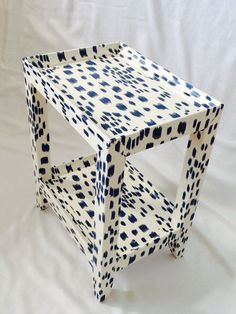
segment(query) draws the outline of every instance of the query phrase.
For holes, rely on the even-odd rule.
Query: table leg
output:
[[[97,161],[96,166],[97,170],[96,185],[95,213],[94,226],[95,233],[94,244],[93,264],[94,266],[93,275],[94,293],[99,301],[103,301],[110,291],[112,287],[114,276],[114,267],[116,263],[116,252],[119,222],[119,211],[122,193],[121,192],[124,174],[125,161],[125,157],[119,153],[115,151],[113,144],[108,149],[100,150],[97,155]]]
[[[30,127],[32,157],[34,165],[34,172],[36,187],[36,200],[37,204],[41,209],[45,209],[48,204],[46,198],[43,197],[40,191],[40,185],[39,178],[47,179],[51,176],[50,154],[49,131],[48,129],[47,102],[45,99],[37,90],[33,85],[26,80],[26,92],[28,111],[28,119]]]
[[[171,251],[175,257],[182,257],[184,253],[186,243],[189,237],[189,232],[191,228],[198,202],[199,194],[205,171],[208,165],[213,143],[214,143],[217,128],[220,116],[220,110],[218,110],[214,119],[204,130],[191,134],[188,143],[180,184],[178,190],[175,204],[176,207],[172,222],[174,226],[180,229],[180,234],[169,245]]]

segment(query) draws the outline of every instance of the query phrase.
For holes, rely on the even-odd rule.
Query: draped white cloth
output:
[[[155,0],[151,1],[117,0],[65,0],[61,1],[11,0],[0,0],[0,197],[0,313],[15,314],[116,313],[173,313],[177,314],[190,313],[223,313],[232,314],[236,312],[236,137],[236,5],[234,0],[215,1],[207,0]],[[116,275],[113,291],[105,303],[99,305],[93,296],[91,273],[83,255],[72,241],[52,211],[40,212],[35,206],[33,175],[21,61],[21,57],[33,54],[79,47],[119,40],[124,42],[226,104],[223,114],[200,199],[200,203],[185,256],[182,260],[175,260],[166,249],[139,262]],[[184,155],[186,137],[136,155],[130,159],[165,193],[174,199]],[[90,147],[76,134],[54,110],[49,109],[53,156],[55,163],[71,159],[92,151]]]

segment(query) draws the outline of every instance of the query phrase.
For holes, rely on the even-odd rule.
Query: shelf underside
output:
[[[161,192],[157,191],[150,181],[146,180],[140,172],[127,161],[126,162],[124,180],[122,191],[122,197],[121,208],[119,212],[119,233],[117,247],[117,254],[118,258],[124,255],[132,255],[133,252],[157,243],[166,238],[177,231],[172,229],[171,222],[172,215],[174,211],[174,205]],[[82,158],[67,164],[52,168],[57,174],[53,180],[49,180],[43,184],[53,197],[53,201],[59,204],[59,211],[63,211],[69,219],[79,237],[78,242],[81,241],[92,248],[93,242],[94,227],[95,197],[95,189],[96,171],[95,154],[82,159]],[[68,171],[70,173],[62,173]]]

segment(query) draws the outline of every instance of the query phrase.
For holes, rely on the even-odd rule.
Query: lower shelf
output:
[[[126,162],[124,180],[122,191],[122,197],[121,208],[119,212],[119,233],[117,247],[117,257],[125,259],[139,250],[142,254],[147,248],[163,243],[164,239],[167,239],[178,231],[173,229],[171,223],[174,210],[174,205],[160,192],[156,190],[150,181],[146,180],[140,172],[127,161]],[[43,183],[44,187],[50,195],[51,202],[59,204],[56,210],[58,215],[62,210],[66,215],[62,216],[61,220],[69,219],[72,226],[73,224],[72,233],[77,233],[78,242],[82,244],[82,250],[84,250],[84,246],[87,246],[92,254],[93,240],[93,223],[95,207],[96,156],[92,155],[66,164],[53,168],[54,178]]]

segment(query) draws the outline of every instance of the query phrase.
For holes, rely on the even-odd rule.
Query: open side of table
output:
[[[176,257],[182,257],[189,234],[198,201],[203,175],[208,163],[223,105],[218,101],[148,59],[123,43],[108,44],[29,57],[23,59],[32,148],[37,199],[38,206],[43,209],[50,205],[87,258],[93,270],[94,294],[102,302],[109,293],[113,283],[114,273],[167,245]],[[177,138],[184,135],[189,135],[186,155],[176,199],[174,204],[136,169],[125,157]],[[50,159],[50,138],[48,129],[47,108],[49,102],[97,152],[92,155],[83,157],[52,167]]]

